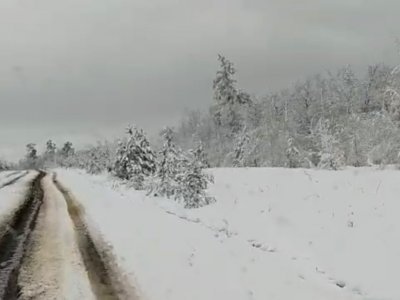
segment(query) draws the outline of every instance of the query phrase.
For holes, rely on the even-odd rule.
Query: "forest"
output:
[[[263,167],[314,168],[336,170],[349,166],[357,167],[377,165],[398,165],[400,158],[400,93],[400,67],[392,67],[381,64],[368,66],[366,74],[359,76],[348,65],[334,72],[315,75],[298,82],[289,88],[260,97],[253,96],[250,92],[242,90],[235,78],[236,69],[233,63],[224,56],[218,55],[219,66],[212,84],[214,98],[208,111],[189,111],[176,128],[166,127],[161,130],[159,138],[149,139],[143,129],[128,125],[125,133],[113,140],[100,142],[82,149],[75,149],[69,140],[59,147],[52,140],[48,140],[42,153],[37,150],[37,145],[30,143],[26,146],[26,156],[19,161],[17,165],[4,162],[0,163],[0,168],[53,168],[58,166],[84,169],[93,174],[108,172],[139,190],[147,190],[152,194],[183,199],[187,207],[197,207],[214,201],[203,192],[213,179],[202,169],[222,167]]]

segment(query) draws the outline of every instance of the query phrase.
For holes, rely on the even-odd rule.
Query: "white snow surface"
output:
[[[369,300],[400,300],[400,217],[400,171],[365,168],[335,171],[260,168],[256,169],[214,169],[209,171],[215,176],[215,183],[210,188],[209,193],[216,197],[217,202],[204,208],[188,210],[171,200],[146,196],[144,192],[134,191],[106,175],[93,176],[77,170],[56,169],[59,180],[69,188],[85,208],[91,229],[100,233],[105,241],[111,244],[118,263],[141,293],[141,299],[156,300],[168,299],[181,300],[213,299],[284,300],[364,299]]]
[[[2,180],[3,181],[8,175],[12,173],[12,171],[0,171],[0,185]]]
[[[0,223],[7,222],[8,218],[12,216],[13,212],[22,204],[29,189],[29,184],[37,175],[37,171],[30,171],[27,175],[21,178],[15,183],[11,185],[2,187],[0,190]],[[3,176],[0,180],[0,187],[2,181],[3,185],[6,181],[7,182],[15,177],[11,177],[6,178]]]
[[[5,184],[14,179],[22,174],[22,171],[3,171],[1,172],[0,173],[0,188]]]

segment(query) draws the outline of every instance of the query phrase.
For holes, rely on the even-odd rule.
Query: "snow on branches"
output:
[[[209,183],[213,181],[212,176],[204,173],[203,169],[207,166],[202,144],[199,144],[197,148],[186,153],[174,144],[174,133],[172,129],[167,126],[161,133],[164,142],[162,148],[159,153],[157,167],[157,171],[149,187],[149,193],[158,196],[164,196],[168,198],[173,198],[178,201],[183,203],[186,208],[197,208],[215,201],[205,193]]]
[[[146,178],[154,173],[156,169],[155,156],[143,131],[133,127],[129,127],[127,130],[127,135],[126,139],[119,141],[116,158],[114,165],[114,172],[117,177],[129,181],[135,189],[143,189],[145,180]]]

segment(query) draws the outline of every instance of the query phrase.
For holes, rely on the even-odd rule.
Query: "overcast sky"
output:
[[[152,132],[164,125],[177,123],[186,108],[205,108],[210,104],[212,96],[211,85],[217,66],[216,53],[223,53],[237,65],[239,85],[251,93],[261,95],[269,91],[288,86],[298,79],[314,73],[350,64],[358,71],[364,70],[369,63],[383,62],[391,64],[400,62],[394,40],[400,36],[400,1],[395,0],[186,0],[0,0],[0,156],[15,158],[23,153],[25,144],[32,141],[41,144],[49,137],[59,142],[69,139],[80,145],[110,136],[121,130],[128,123],[134,123]]]

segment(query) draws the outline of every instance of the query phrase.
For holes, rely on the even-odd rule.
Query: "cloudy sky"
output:
[[[129,123],[134,123],[151,132],[164,125],[176,123],[187,108],[206,108],[211,102],[211,83],[217,67],[216,57],[218,52],[224,54],[236,64],[240,86],[252,93],[258,95],[290,85],[296,80],[311,74],[349,64],[360,72],[370,63],[383,62],[392,64],[400,62],[394,41],[400,37],[400,0],[191,0],[0,0],[0,156],[15,159],[24,152],[24,144],[32,141],[42,145],[48,137],[60,142],[69,139],[80,145],[113,135]]]

